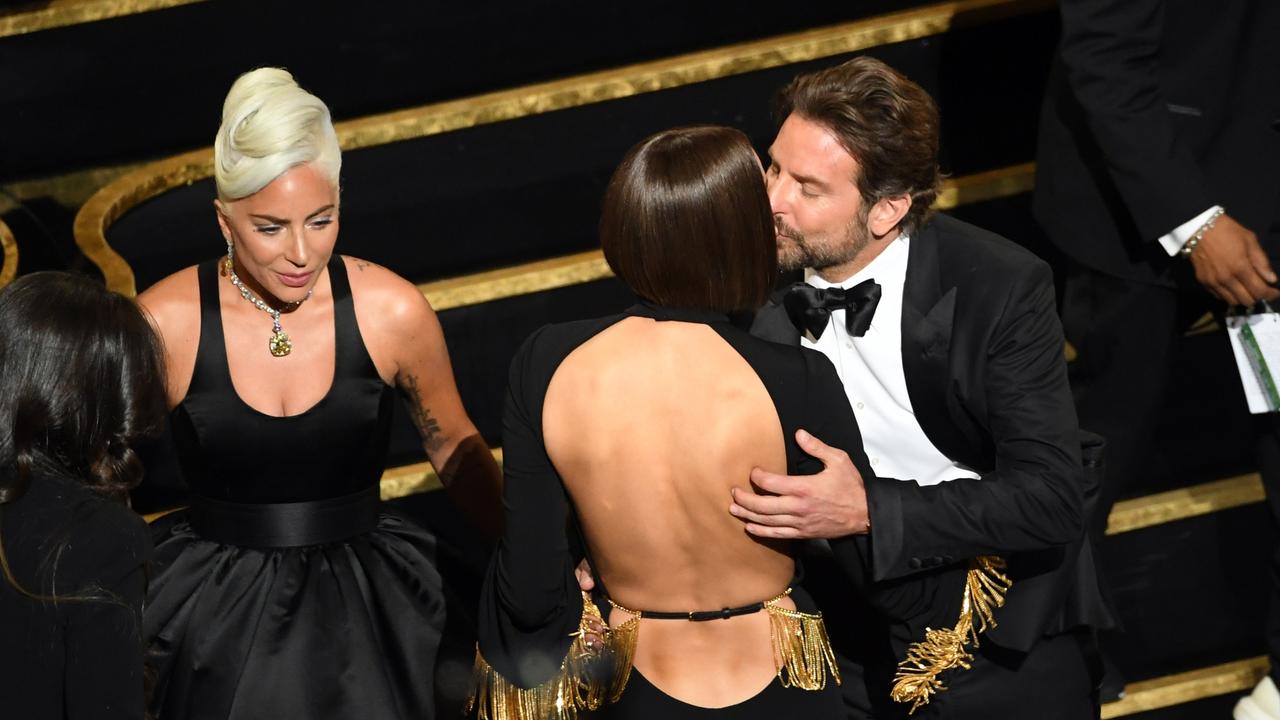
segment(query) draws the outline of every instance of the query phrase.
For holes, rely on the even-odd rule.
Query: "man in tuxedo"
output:
[[[786,269],[807,269],[808,280],[779,293],[754,319],[754,334],[815,348],[832,359],[854,409],[875,476],[862,478],[844,454],[801,432],[796,441],[827,465],[820,475],[793,478],[754,470],[751,481],[763,494],[735,488],[731,511],[758,538],[827,538],[836,564],[858,572],[857,547],[870,547],[861,561],[872,581],[870,595],[922,583],[932,588],[915,616],[890,622],[888,654],[866,659],[866,687],[877,716],[906,712],[905,705],[888,703],[893,666],[929,628],[957,626],[966,580],[983,575],[969,564],[982,556],[1004,556],[1012,586],[972,653],[971,669],[956,667],[936,676],[947,689],[925,695],[919,718],[1078,718],[1098,716],[1090,626],[1107,622],[1083,528],[1090,494],[1082,467],[1080,436],[1068,384],[1051,274],[1046,264],[1008,240],[930,210],[939,185],[937,108],[925,90],[882,63],[866,57],[796,79],[780,94],[780,131],[771,147],[766,179],[777,226],[780,264]],[[867,711],[852,677],[846,694],[854,718]],[[837,617],[849,607],[847,599],[827,594],[826,614]],[[808,562],[807,585],[820,581],[821,567]],[[872,633],[869,621],[851,632]],[[836,646],[848,648],[848,637],[835,637]],[[849,542],[866,532],[868,543]]]
[[[1143,470],[1165,397],[1183,383],[1214,384],[1238,397],[1240,384],[1234,374],[1170,378],[1175,340],[1188,319],[1230,305],[1246,306],[1280,297],[1275,269],[1280,245],[1280,54],[1280,5],[1272,0],[1238,0],[1228,3],[1173,2],[1169,0],[1061,0],[1062,41],[1050,78],[1041,119],[1034,212],[1052,241],[1070,261],[1062,302],[1066,335],[1079,352],[1071,374],[1082,424],[1108,437],[1108,465],[1092,535],[1100,540],[1112,502],[1125,495],[1125,483]],[[1273,516],[1280,521],[1280,425],[1271,414],[1260,419],[1260,463]],[[1280,545],[1276,543],[1272,571],[1272,678],[1280,681]],[[1267,716],[1280,720],[1280,700],[1270,679],[1259,688]]]

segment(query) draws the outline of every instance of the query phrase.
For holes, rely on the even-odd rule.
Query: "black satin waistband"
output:
[[[187,516],[191,525],[204,539],[232,545],[262,548],[279,548],[326,544],[347,539],[374,529],[378,523],[380,504],[379,488],[374,486],[365,490],[341,497],[305,502],[256,504],[232,503],[200,496],[195,496]]]

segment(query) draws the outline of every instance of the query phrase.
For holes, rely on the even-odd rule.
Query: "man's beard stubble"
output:
[[[849,263],[869,244],[871,236],[863,218],[855,218],[840,237],[832,239],[812,239],[775,217],[778,248],[778,263],[780,272],[790,272],[807,268],[820,272],[824,269]]]

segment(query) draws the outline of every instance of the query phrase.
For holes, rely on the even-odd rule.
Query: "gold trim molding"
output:
[[[599,249],[576,254],[422,284],[418,286],[436,311],[490,302],[496,300],[605,279],[614,276]]]
[[[4,221],[0,218],[0,249],[3,259],[0,265],[0,288],[6,287],[16,277],[18,266],[18,247],[11,230]]]
[[[49,1],[25,5],[0,13],[0,37],[16,36],[55,28],[98,21],[123,16],[160,10],[207,0],[50,0]]]
[[[1108,520],[1107,535],[1114,535],[1264,501],[1265,495],[1259,474],[1253,473],[1118,502],[1113,508]]]
[[[944,180],[934,205],[936,210],[947,210],[955,207],[1008,197],[1030,192],[1034,189],[1035,162],[1020,164]]]
[[[380,485],[381,498],[385,501],[444,488],[429,461],[388,469],[383,473]],[[501,448],[490,451],[500,466],[503,459]]]
[[[944,33],[954,28],[975,25],[1053,7],[1051,0],[957,0],[838,25],[738,44],[536,84],[336,123],[339,140],[345,150],[380,145],[628,97],[857,51]],[[206,148],[154,162],[105,186],[82,207],[75,220],[75,240],[102,271],[109,287],[130,297],[137,294],[133,275],[126,262],[106,244],[105,229],[128,209],[171,188],[212,175],[212,148]]]
[[[17,207],[17,202],[40,198],[50,198],[67,209],[79,207],[101,188],[126,173],[141,167],[144,162],[119,165],[94,167],[62,174],[10,182],[2,186],[4,191],[0,195],[0,214],[6,213]]]
[[[1264,656],[1252,658],[1126,685],[1124,698],[1102,706],[1101,719],[1107,720],[1191,702],[1198,700],[1252,689],[1269,670],[1269,660]]]

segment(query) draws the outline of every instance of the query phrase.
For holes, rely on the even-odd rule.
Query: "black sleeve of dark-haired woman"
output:
[[[122,719],[138,720],[144,717],[145,698],[141,612],[146,590],[146,568],[152,549],[149,533],[142,519],[123,507],[110,507],[94,513],[85,521],[58,560],[67,575],[86,580],[93,599],[65,604],[66,639],[65,704],[66,718]]]

